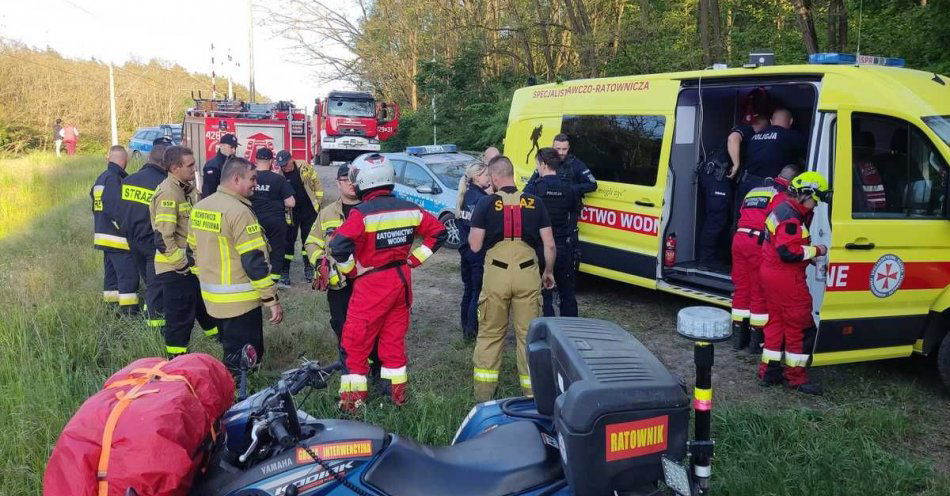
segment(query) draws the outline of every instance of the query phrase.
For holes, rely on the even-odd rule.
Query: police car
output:
[[[464,175],[466,168],[477,159],[470,155],[458,152],[457,145],[410,146],[403,153],[383,153],[393,164],[396,174],[396,181],[394,192],[397,197],[413,202],[435,216],[446,226],[448,232],[445,247],[456,249],[461,243],[459,231],[455,223],[459,181]]]
[[[169,137],[175,145],[180,145],[182,140],[182,126],[179,124],[166,124],[158,126],[138,128],[130,140],[128,147],[133,159],[136,160],[147,157],[152,148],[154,140],[163,136]]]

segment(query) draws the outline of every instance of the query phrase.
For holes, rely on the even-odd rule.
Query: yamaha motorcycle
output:
[[[222,433],[214,443],[207,468],[197,479],[190,494],[205,496],[255,496],[354,495],[362,496],[449,495],[453,496],[518,495],[529,496],[669,494],[658,482],[664,480],[679,494],[698,494],[702,489],[683,463],[688,450],[689,401],[682,386],[639,341],[614,323],[590,319],[537,319],[530,328],[528,353],[535,397],[490,401],[475,406],[460,426],[450,447],[428,447],[373,425],[343,419],[317,419],[297,409],[294,396],[308,389],[325,389],[332,371],[311,360],[283,373],[276,383],[236,403],[221,419]]]

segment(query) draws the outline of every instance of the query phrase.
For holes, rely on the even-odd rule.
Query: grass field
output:
[[[105,163],[99,158],[84,157],[56,160],[45,154],[0,163],[0,334],[0,422],[5,437],[0,444],[0,495],[39,495],[46,459],[63,425],[87,396],[99,389],[107,376],[137,357],[162,354],[162,341],[138,319],[117,319],[101,301],[101,254],[91,248],[91,221],[87,191]],[[754,365],[754,360],[734,357],[731,351],[717,350],[714,486],[717,494],[822,495],[950,495],[950,422],[947,413],[950,400],[913,361],[886,362],[828,369],[817,372],[829,391],[823,399],[807,398],[777,389],[761,390],[743,378]],[[383,400],[374,400],[364,419],[423,442],[447,444],[472,404],[470,385],[471,344],[461,341],[457,327],[457,254],[445,251],[414,273],[416,297],[409,343],[412,402],[398,411]],[[692,368],[689,344],[673,340],[670,332],[675,310],[692,302],[612,283],[591,284],[580,294],[582,315],[616,320],[650,346],[670,368],[690,379]],[[267,352],[264,371],[253,379],[258,386],[266,383],[302,353],[325,362],[333,359],[334,345],[327,321],[326,300],[299,285],[285,295],[286,323],[266,330]],[[332,389],[313,393],[303,407],[319,418],[336,416]],[[510,346],[503,373],[502,393],[516,394],[517,388]],[[220,355],[219,347],[195,334],[196,349]]]

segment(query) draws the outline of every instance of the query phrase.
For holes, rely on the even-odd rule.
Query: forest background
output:
[[[905,58],[907,67],[946,74],[950,71],[950,0],[347,0],[343,9],[337,0],[277,0],[255,3],[255,16],[260,27],[287,41],[286,61],[312,66],[315,80],[348,82],[352,87],[374,92],[380,100],[397,101],[404,110],[399,135],[385,144],[388,150],[399,150],[410,144],[431,144],[433,123],[438,131],[438,142],[454,142],[464,149],[478,149],[502,143],[513,90],[531,84],[591,77],[603,77],[706,68],[718,62],[737,67],[747,61],[750,51],[773,51],[779,64],[804,63],[811,52],[848,52]],[[88,151],[108,144],[108,67],[101,62],[68,60],[49,50],[36,50],[8,41],[0,43],[0,153],[17,154],[50,146],[52,121],[58,116],[80,127]],[[125,142],[137,126],[181,121],[183,110],[191,106],[191,91],[210,92],[210,77],[191,73],[168,61],[132,62],[116,68],[120,142]],[[237,98],[246,98],[246,88],[237,86]]]

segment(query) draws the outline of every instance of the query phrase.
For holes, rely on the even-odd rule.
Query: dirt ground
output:
[[[804,408],[820,410],[832,410],[842,406],[873,401],[895,401],[914,420],[925,425],[925,436],[905,448],[913,454],[934,460],[939,471],[950,475],[950,416],[943,414],[950,405],[950,397],[939,381],[932,360],[920,357],[851,365],[817,368],[812,370],[813,379],[825,385],[826,393],[823,397],[812,397],[787,391],[782,388],[761,388],[754,379],[759,357],[743,352],[734,352],[728,343],[717,345],[713,378],[715,401],[721,405],[757,404],[772,408]],[[577,293],[580,316],[610,320],[627,329],[642,342],[675,374],[687,384],[693,385],[694,372],[692,343],[678,336],[675,331],[677,312],[684,307],[703,304],[683,297],[581,274]],[[413,271],[414,285],[413,326],[421,323],[437,332],[408,338],[409,351],[415,367],[424,366],[438,355],[431,350],[453,345],[459,335],[458,308],[462,287],[458,271],[458,253],[454,250],[439,250],[420,270]],[[334,179],[337,166],[317,167],[326,190],[327,202],[337,198]],[[292,291],[304,290],[303,285],[297,284]]]

